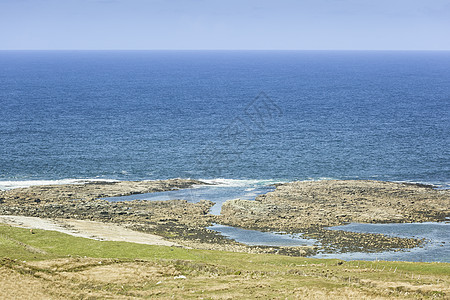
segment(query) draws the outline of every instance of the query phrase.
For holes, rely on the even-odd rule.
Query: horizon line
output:
[[[231,51],[287,51],[285,52],[292,51],[324,51],[322,52],[331,51],[360,51],[362,52],[367,51],[376,52],[374,51],[385,52],[446,52],[450,51],[450,49],[0,49],[0,51]]]

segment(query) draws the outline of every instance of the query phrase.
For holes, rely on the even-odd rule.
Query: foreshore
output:
[[[278,185],[275,191],[257,197],[255,201],[235,200],[226,201],[222,208],[222,214],[218,216],[208,213],[214,203],[206,199],[195,203],[190,203],[185,200],[151,201],[127,201],[109,202],[100,198],[166,191],[190,187],[206,183],[196,180],[174,179],[159,181],[132,181],[91,183],[80,185],[63,185],[35,186],[0,192],[0,215],[16,215],[55,219],[70,219],[112,223],[137,231],[158,235],[169,241],[185,247],[245,252],[277,253],[298,256],[312,255],[319,250],[331,252],[364,251],[371,252],[398,250],[420,246],[423,240],[392,237],[379,234],[369,234],[327,230],[329,226],[342,225],[350,222],[371,223],[388,223],[441,221],[450,215],[450,194],[448,190],[436,190],[429,186],[375,181],[345,181],[333,180],[309,182],[295,182]],[[303,233],[305,237],[314,238],[320,242],[320,246],[308,247],[277,247],[247,246],[228,239],[206,228],[213,223],[218,223],[237,227],[267,231],[282,231],[290,233]]]
[[[304,181],[294,182],[278,185],[275,191],[256,197],[255,201],[248,201],[239,199],[227,201],[222,207],[222,224],[239,227],[267,231],[281,231],[289,233],[304,233],[304,236],[319,239],[326,250],[331,252],[336,251],[345,252],[362,250],[372,252],[395,249],[413,248],[422,244],[421,240],[390,237],[378,234],[356,233],[343,231],[327,230],[328,227],[352,223],[415,223],[437,221],[443,221],[450,216],[450,190],[437,190],[430,185],[363,180],[326,180],[322,181]]]

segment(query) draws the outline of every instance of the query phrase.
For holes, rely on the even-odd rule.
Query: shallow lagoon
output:
[[[346,260],[376,260],[399,261],[438,262],[446,262],[450,263],[450,222],[443,222],[441,223],[431,222],[426,223],[394,224],[366,224],[352,223],[347,225],[332,227],[331,230],[341,230],[366,233],[380,233],[392,236],[422,238],[426,240],[426,244],[422,247],[418,247],[406,250],[371,253],[356,252],[327,254],[320,253],[315,256],[317,258],[334,258]],[[315,240],[311,239],[304,239],[299,235],[291,235],[280,233],[263,232],[238,228],[216,224],[208,228],[217,231],[223,235],[238,242],[249,245],[274,246],[309,246],[319,243]]]
[[[331,227],[332,230],[341,230],[365,233],[381,233],[386,235],[410,238],[425,239],[426,242],[424,246],[402,251],[395,252],[363,253],[358,252],[330,254],[320,254],[315,257],[324,258],[335,258],[347,260],[377,260],[400,261],[433,262],[445,262],[450,263],[450,222],[445,222],[408,223],[390,224],[363,224],[353,223],[341,226]]]
[[[209,229],[219,232],[222,235],[241,243],[254,246],[311,246],[315,244],[317,240],[309,239],[305,239],[301,237],[301,234],[296,234],[294,235],[290,234],[267,232],[263,232],[255,230],[250,230],[238,228],[235,227],[217,224],[213,224]]]

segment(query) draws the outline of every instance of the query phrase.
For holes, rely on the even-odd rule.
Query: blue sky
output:
[[[238,0],[50,0],[0,0],[0,49],[251,49],[350,50],[450,50],[450,0]]]

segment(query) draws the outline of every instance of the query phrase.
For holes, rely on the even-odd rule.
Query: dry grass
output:
[[[211,264],[175,260],[145,261],[137,261],[91,258],[67,258],[50,260],[29,262],[6,259],[1,260],[0,275],[0,299],[43,299],[56,298],[98,299],[171,298],[180,299],[184,298],[225,299],[247,298],[276,299],[370,299],[405,298],[445,298],[449,293],[449,277],[429,275],[413,280],[399,274],[392,274],[392,279],[376,280],[380,271],[365,269],[360,270],[356,265],[352,266],[333,265],[325,268],[316,264],[308,264],[287,269],[279,268],[269,271],[237,270]]]
[[[276,255],[239,253],[186,249],[119,242],[103,242],[74,237],[55,232],[41,231],[31,234],[25,229],[0,226],[0,299],[132,299],[141,298],[180,299],[190,298],[195,299],[332,299],[437,299],[448,299],[450,292],[450,264],[393,262],[344,262],[336,260],[314,259]]]

